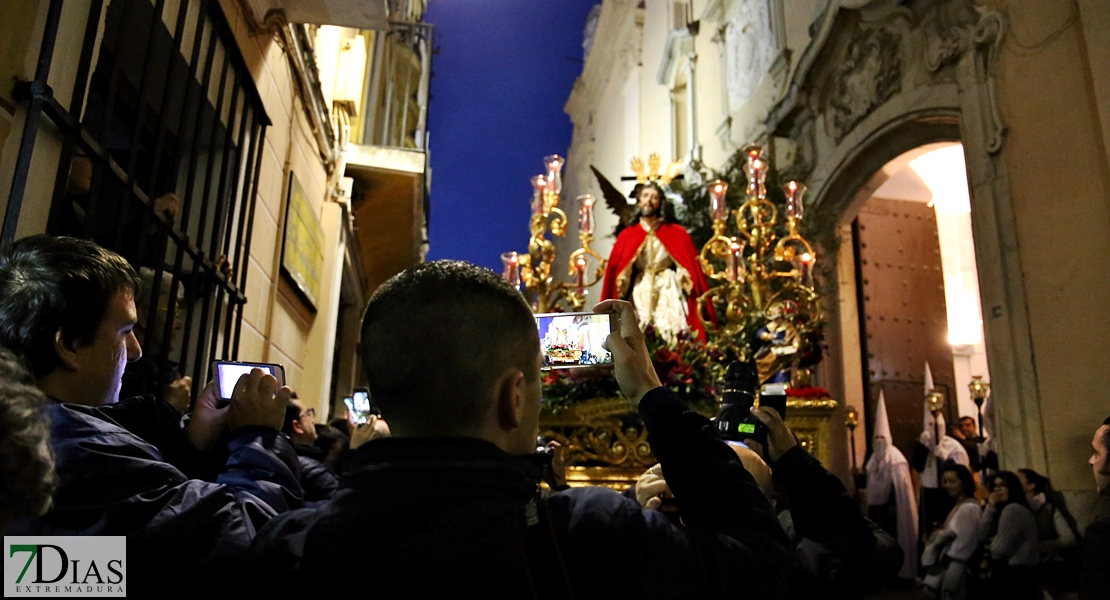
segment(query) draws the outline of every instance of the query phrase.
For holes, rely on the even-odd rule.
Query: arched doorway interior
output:
[[[967,386],[975,375],[989,381],[971,218],[971,211],[962,146],[954,141],[920,145],[898,155],[880,168],[857,198],[858,211],[851,223],[852,255],[859,324],[858,348],[844,348],[844,352],[859,354],[870,427],[880,389],[885,395],[895,444],[909,456],[924,425],[925,364],[929,364],[934,387],[946,395],[945,419],[949,425],[957,425],[959,417],[977,415]],[[852,292],[841,285],[842,294]]]

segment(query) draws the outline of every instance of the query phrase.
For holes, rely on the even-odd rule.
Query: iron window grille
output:
[[[2,232],[2,242],[14,239],[37,139],[44,135],[61,136],[61,152],[54,181],[47,232],[88,238],[123,255],[150,282],[149,293],[138,309],[145,312],[144,352],[147,366],[134,374],[140,386],[158,394],[177,374],[193,376],[192,398],[205,383],[212,358],[234,360],[238,355],[248,262],[265,131],[270,122],[228,22],[216,0],[122,0],[89,2],[68,106],[58,100],[48,82],[61,22],[82,21],[74,3],[51,0],[34,80],[17,85],[17,95],[28,107]],[[167,193],[178,197],[176,216],[171,214],[172,199]],[[87,183],[80,178],[83,168],[92,171]]]

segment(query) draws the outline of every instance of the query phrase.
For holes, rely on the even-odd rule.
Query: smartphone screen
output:
[[[218,361],[214,364],[220,399],[229,401],[235,386],[242,375],[249,374],[255,367],[260,369],[276,378],[278,387],[285,385],[285,374],[283,366],[279,364],[234,362],[226,361]]]
[[[360,413],[356,408],[353,396],[344,397],[344,402],[348,410],[350,420],[356,425],[358,425],[366,423],[368,419],[365,413]]]
[[[356,417],[356,424],[367,423],[369,415],[376,415],[380,414],[370,399],[368,390],[365,388],[355,388],[352,395],[354,410]]]
[[[592,313],[555,313],[535,315],[544,359],[543,370],[552,369],[612,365],[612,356],[603,346],[606,338],[611,332],[611,315]]]

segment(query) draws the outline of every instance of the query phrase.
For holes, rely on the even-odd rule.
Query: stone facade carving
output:
[[[805,178],[821,160],[818,149],[837,146],[870,115],[884,105],[907,94],[919,96],[935,87],[958,81],[979,86],[983,97],[974,122],[985,129],[988,153],[996,154],[1002,149],[1006,130],[995,98],[997,58],[1006,27],[1004,16],[998,10],[967,0],[939,0],[923,11],[915,14],[892,0],[834,1],[815,24],[813,42],[806,49],[793,75],[790,90],[771,112],[767,121],[770,134],[793,139],[797,144],[796,165],[779,164],[792,177]]]
[[[849,42],[846,53],[835,73],[834,93],[829,98],[827,121],[830,134],[838,144],[852,128],[875,109],[901,90],[902,62],[899,36],[886,28],[863,29]]]
[[[939,9],[925,28],[926,66],[930,72],[937,72],[956,63],[969,51],[974,52],[974,75],[977,80],[987,82],[988,151],[993,154],[1001,150],[1006,128],[1002,121],[995,98],[996,78],[995,67],[1005,28],[1004,16],[996,9],[953,1]]]
[[[725,45],[727,87],[730,107],[739,107],[749,100],[765,78],[773,63],[779,47],[771,28],[769,0],[739,0],[735,14],[725,27],[724,41]]]

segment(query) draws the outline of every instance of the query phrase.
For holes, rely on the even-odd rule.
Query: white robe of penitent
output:
[[[908,461],[902,452],[890,442],[891,434],[884,397],[881,390],[874,424],[873,451],[865,466],[867,474],[867,503],[872,506],[886,505],[894,494],[897,529],[897,540],[904,553],[904,564],[898,575],[902,578],[912,579],[916,576],[918,560],[917,542],[918,538],[917,504]]]

